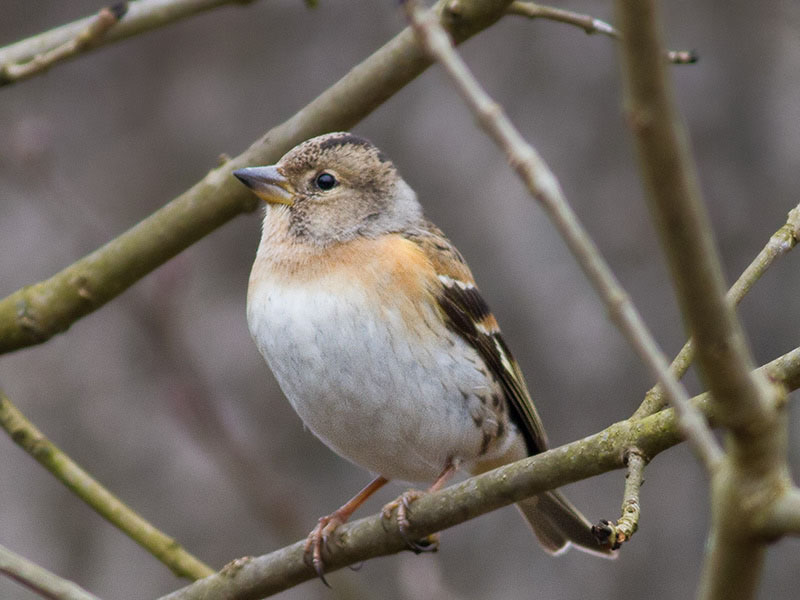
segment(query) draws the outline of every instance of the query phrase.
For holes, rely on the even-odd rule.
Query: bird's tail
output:
[[[538,540],[547,552],[554,555],[562,553],[572,544],[583,551],[606,558],[616,558],[617,553],[609,547],[600,544],[592,532],[590,523],[559,491],[551,491],[517,503],[517,506],[531,527]]]

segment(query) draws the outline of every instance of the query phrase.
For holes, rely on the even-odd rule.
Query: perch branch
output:
[[[596,434],[469,479],[444,490],[424,496],[414,503],[410,536],[419,539],[535,494],[623,467],[625,448],[637,447],[645,456],[652,457],[682,441],[673,409],[667,409],[643,419],[619,422]],[[317,576],[304,560],[304,540],[266,555],[234,561],[217,574],[196,582],[165,596],[160,600],[199,600],[207,598],[225,598],[229,600],[254,600],[274,594]],[[342,525],[337,531],[340,543],[331,544],[325,559],[326,571],[330,572],[376,557],[408,550],[405,538],[397,531],[395,521],[388,523],[377,515]],[[800,388],[800,347],[764,366],[759,370],[792,389]],[[707,393],[691,399],[693,406],[713,421],[712,404]]]

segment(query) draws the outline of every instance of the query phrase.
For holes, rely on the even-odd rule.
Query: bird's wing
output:
[[[497,322],[476,286],[471,272],[461,254],[439,229],[427,222],[424,227],[403,236],[418,245],[430,261],[438,277],[434,295],[448,326],[476,349],[491,373],[499,382],[509,402],[512,417],[524,436],[531,455],[547,449],[547,440],[543,426],[529,393],[521,370],[502,337]]]

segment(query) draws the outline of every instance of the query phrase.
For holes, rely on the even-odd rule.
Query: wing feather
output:
[[[449,327],[475,348],[484,361],[490,372],[500,384],[508,401],[511,417],[524,436],[530,453],[534,454],[547,449],[547,441],[543,426],[529,393],[521,370],[502,337],[497,322],[475,284],[474,279],[462,256],[442,232],[427,222],[425,228],[404,236],[419,246],[430,260],[442,285],[435,297]]]

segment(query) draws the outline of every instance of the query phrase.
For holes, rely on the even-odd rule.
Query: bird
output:
[[[320,519],[305,541],[307,559],[324,582],[323,550],[334,533],[366,499],[390,480],[431,483],[428,491],[438,490],[460,469],[474,475],[546,450],[547,437],[523,376],[463,256],[441,230],[425,217],[417,196],[390,159],[369,140],[348,132],[335,132],[308,139],[287,152],[275,165],[241,168],[232,173],[265,203],[262,233],[247,287],[247,321],[253,340],[272,371],[282,391],[307,428],[336,453],[375,474],[373,481],[336,511]],[[545,551],[557,555],[572,545],[599,556],[614,557],[616,553],[597,539],[588,520],[558,491],[550,491],[516,503]],[[401,533],[408,531],[411,504],[422,492],[411,490],[384,508],[384,517],[395,511]]]

